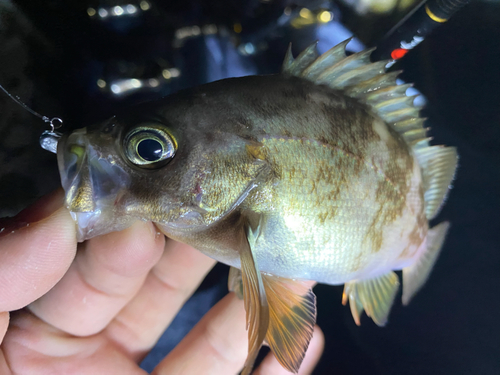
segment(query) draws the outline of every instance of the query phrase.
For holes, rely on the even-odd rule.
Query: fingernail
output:
[[[12,233],[22,228],[29,227],[30,224],[38,222],[52,215],[56,211],[63,206],[64,198],[64,192],[62,188],[60,188],[55,191],[41,198],[32,205],[22,211],[17,215],[13,217],[0,219],[0,237],[2,237]]]

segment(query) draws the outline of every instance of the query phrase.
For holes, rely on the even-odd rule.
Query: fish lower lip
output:
[[[77,228],[77,240],[80,242],[89,237],[93,229],[101,214],[100,209],[95,211],[87,212],[70,212],[72,217],[76,224]]]
[[[88,226],[92,224],[93,219],[100,215],[100,210],[96,210],[98,211],[86,212],[71,212],[71,214],[73,218],[77,223],[79,227],[84,228],[88,228]]]

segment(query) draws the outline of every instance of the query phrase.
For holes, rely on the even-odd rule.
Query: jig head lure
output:
[[[15,97],[11,94],[0,84],[0,89],[4,92],[15,102],[32,114],[38,117],[50,126],[50,130],[45,130],[40,137],[40,144],[42,148],[53,153],[57,153],[57,144],[62,134],[56,131],[56,130],[61,128],[63,124],[63,120],[61,118],[57,117],[50,118],[42,115],[33,110],[21,101],[19,97]]]

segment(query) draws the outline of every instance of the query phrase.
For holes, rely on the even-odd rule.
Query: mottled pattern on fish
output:
[[[294,79],[278,76],[261,78],[265,85],[272,79],[272,88],[265,91],[273,101],[272,108],[257,108],[258,113],[249,115],[245,122],[251,125],[253,134],[263,134],[253,138],[263,146],[248,146],[249,155],[268,162],[272,170],[267,182],[251,193],[243,204],[245,208],[271,215],[267,224],[273,228],[272,232],[266,230],[255,250],[260,267],[263,271],[282,276],[305,278],[331,283],[341,283],[374,266],[368,257],[381,251],[385,228],[394,224],[387,232],[391,233],[399,228],[399,238],[386,238],[384,249],[393,260],[401,249],[398,242],[406,242],[411,232],[405,229],[419,227],[420,239],[413,238],[412,254],[416,250],[426,235],[427,221],[415,222],[414,218],[423,213],[423,200],[419,170],[409,148],[397,133],[371,114],[367,107],[330,89]],[[250,107],[246,102],[257,101],[263,91],[255,78],[251,86],[247,85],[242,98],[238,98],[238,85],[226,95],[236,95],[236,101]]]

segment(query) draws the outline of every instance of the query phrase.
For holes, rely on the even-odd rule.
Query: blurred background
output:
[[[64,118],[64,132],[105,119],[131,104],[164,96],[182,89],[228,77],[279,72],[287,46],[291,41],[295,55],[317,39],[320,53],[352,35],[356,37],[348,46],[349,51],[358,51],[365,46],[378,46],[388,32],[419,5],[415,0],[185,0],[181,1],[137,0],[9,0],[0,0],[0,84],[43,116]],[[348,307],[341,306],[342,287],[317,286],[318,322],[326,334],[325,352],[315,374],[499,374],[500,356],[500,0],[473,1],[436,29],[402,58],[391,69],[403,69],[402,80],[413,83],[423,95],[419,100],[427,103],[424,110],[435,143],[458,146],[460,158],[459,169],[448,202],[436,221],[451,220],[452,227],[440,258],[427,284],[408,307],[403,308],[398,298],[386,327],[380,329],[364,315],[361,327],[355,326]],[[55,156],[40,148],[38,138],[48,126],[0,92],[0,217],[14,215],[36,199],[60,186]],[[218,265],[187,304],[142,365],[148,371],[166,355],[212,305],[227,292],[227,266]]]

